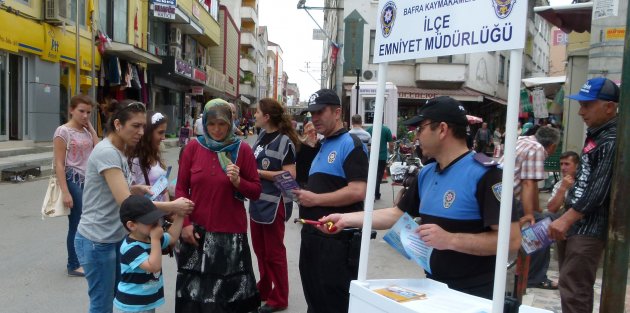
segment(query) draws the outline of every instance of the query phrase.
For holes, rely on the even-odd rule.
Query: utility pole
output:
[[[79,4],[79,0],[75,0],[75,11],[76,15],[75,26],[76,51],[75,68],[75,91],[74,95],[78,95],[80,92],[80,31],[79,14],[80,10],[79,9],[80,5]]]
[[[627,210],[627,205],[630,201],[630,187],[627,183],[627,177],[630,173],[630,164],[624,156],[630,155],[630,145],[628,141],[630,137],[630,105],[630,90],[628,90],[630,83],[630,33],[626,31],[621,78],[622,83],[618,109],[618,115],[615,163],[615,170],[613,175],[609,216],[608,238],[605,253],[600,312],[613,313],[622,313],[625,309],[625,302],[628,267],[628,260],[630,233],[630,214]],[[630,28],[630,15],[626,14],[626,30]]]
[[[341,59],[344,54],[344,23],[343,15],[344,10],[340,9],[341,10],[337,10],[337,40],[338,48],[336,60],[336,66],[335,75],[336,83],[335,88],[340,99],[343,99],[343,80],[344,76],[343,71],[343,65]],[[344,8],[344,0],[337,0],[336,8]],[[350,110],[347,111],[350,112]]]

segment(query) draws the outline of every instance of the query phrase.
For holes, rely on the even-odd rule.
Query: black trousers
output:
[[[386,160],[379,160],[378,162],[377,173],[377,177],[375,191],[375,199],[380,199],[381,195],[380,191],[380,187],[384,173],[385,168],[386,164]]]
[[[352,265],[348,262],[350,254],[350,244],[352,235],[344,231],[338,235],[328,236],[308,225],[304,225],[301,234],[301,241],[299,267],[303,289],[308,308],[307,313],[347,313],[349,305],[349,289],[351,280],[356,280],[358,272],[358,262]]]

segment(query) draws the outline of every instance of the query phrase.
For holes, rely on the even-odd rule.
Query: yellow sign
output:
[[[625,27],[618,27],[616,28],[605,28],[605,40],[608,41],[617,40],[621,40],[623,41],[625,37],[625,31],[626,31]]]
[[[41,59],[53,62],[59,62],[60,58],[60,53],[59,49],[60,47],[60,43],[63,38],[62,29],[43,22],[44,37],[43,52],[42,51]]]
[[[0,31],[0,49],[7,50],[11,52],[18,52],[19,47],[17,39],[9,35],[9,33],[5,31]]]

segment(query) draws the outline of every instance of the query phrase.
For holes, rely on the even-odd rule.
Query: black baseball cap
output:
[[[147,225],[151,225],[167,214],[157,208],[153,202],[147,197],[135,195],[131,195],[122,202],[120,210],[120,217],[121,221],[125,226],[127,221],[131,221],[141,223]]]
[[[429,100],[421,107],[418,115],[410,119],[403,122],[405,125],[412,126],[416,126],[425,120],[430,120],[433,122],[444,122],[464,126],[469,125],[466,116],[466,110],[460,102],[448,96],[441,96]]]
[[[336,92],[330,89],[321,89],[311,95],[308,102],[308,107],[301,113],[310,112],[315,112],[319,111],[323,109],[327,106],[340,106],[341,104],[340,98],[337,96]]]

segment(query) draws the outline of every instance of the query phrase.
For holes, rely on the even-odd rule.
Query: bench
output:
[[[1,179],[4,181],[8,181],[8,180],[16,182],[23,181],[30,175],[37,177],[41,175],[41,170],[40,166],[28,165],[24,166],[20,166],[16,167],[6,168],[1,171]]]

